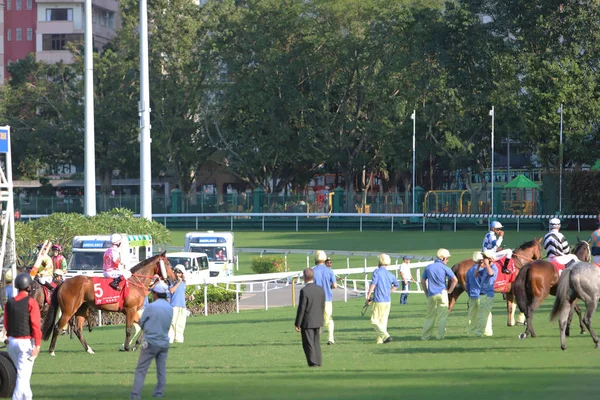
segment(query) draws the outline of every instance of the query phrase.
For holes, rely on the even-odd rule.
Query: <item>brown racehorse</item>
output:
[[[532,322],[533,318],[533,313],[551,293],[555,297],[559,278],[559,274],[553,264],[547,261],[542,260],[538,260],[525,265],[514,283],[513,288],[519,308],[525,314],[527,325],[525,332],[519,335],[522,340],[528,336],[535,338],[536,336]],[[589,262],[591,255],[589,243],[585,241],[579,241],[573,253],[582,261]],[[578,305],[574,303],[569,316],[566,331],[568,337],[570,330],[570,325],[574,310],[578,315],[582,335],[586,331],[582,319],[581,311]]]
[[[540,259],[542,256],[541,239],[534,238],[533,240],[525,243],[513,252],[513,257],[515,268],[514,274],[518,274],[521,267],[530,261]],[[456,287],[450,295],[449,304],[449,311],[451,311],[458,298],[464,291],[467,271],[472,267],[474,263],[471,259],[467,259],[455,264],[452,269],[458,279],[458,283]],[[507,304],[508,320],[507,325],[511,326],[515,325],[514,318],[514,314],[516,306],[514,302],[514,296],[511,282],[497,289],[496,292],[505,293]]]
[[[48,351],[53,356],[56,343],[60,330],[65,327],[74,314],[77,320],[75,324],[75,333],[86,351],[92,354],[94,353],[83,337],[82,332],[82,327],[89,308],[93,308],[105,311],[120,312],[126,315],[126,337],[123,350],[129,351],[134,322],[138,323],[139,317],[138,311],[143,307],[144,299],[148,293],[148,288],[155,274],[161,276],[169,282],[175,281],[175,277],[165,252],[143,261],[131,269],[132,277],[128,279],[130,291],[121,309],[115,304],[96,305],[94,298],[94,288],[92,278],[84,276],[76,276],[67,280],[58,286],[53,295],[51,305],[42,327],[43,339],[47,341],[52,333],[52,340]],[[55,322],[59,307],[62,314],[59,320]],[[141,340],[141,334],[133,348],[135,351]]]

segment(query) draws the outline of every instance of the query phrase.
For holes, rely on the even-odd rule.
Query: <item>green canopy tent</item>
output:
[[[521,174],[505,185],[504,184],[504,189],[508,189],[507,203],[509,208],[513,213],[524,214],[532,214],[535,212],[536,200],[536,191],[540,190],[540,187],[535,183],[525,176]]]
[[[593,170],[600,170],[600,160],[599,158],[591,168]]]

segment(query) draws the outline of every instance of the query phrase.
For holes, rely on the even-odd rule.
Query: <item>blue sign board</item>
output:
[[[106,242],[102,240],[84,240],[82,243],[81,249],[82,248],[104,248]]]
[[[9,149],[8,141],[9,137],[9,129],[7,128],[0,128],[0,153],[8,153]]]

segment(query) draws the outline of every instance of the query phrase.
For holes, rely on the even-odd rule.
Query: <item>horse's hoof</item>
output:
[[[565,351],[566,350],[566,346],[562,346],[561,344],[561,350]]]
[[[599,348],[600,346],[600,345],[597,341],[595,344],[595,348]]]
[[[528,336],[524,333],[521,333],[518,337],[520,339],[524,339]]]
[[[51,353],[50,351],[50,356],[55,356],[55,352],[53,350]]]
[[[91,347],[88,347],[86,351],[90,354],[95,354]]]
[[[521,322],[517,322],[516,325],[517,326],[525,326],[525,323]]]
[[[579,333],[581,334],[585,334],[586,332],[587,331],[583,330]]]
[[[515,324],[507,323],[508,328],[509,327],[511,327],[515,326]]]

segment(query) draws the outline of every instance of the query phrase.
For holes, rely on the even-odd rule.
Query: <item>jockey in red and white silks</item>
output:
[[[543,245],[546,251],[547,255],[549,261],[555,261],[566,266],[571,263],[579,261],[575,255],[571,254],[569,245],[564,235],[560,232],[561,222],[558,218],[552,218],[550,221],[550,232],[545,235],[543,241]]]
[[[103,257],[103,274],[105,278],[113,278],[114,280],[110,285],[117,288],[122,276],[126,279],[131,278],[131,272],[125,269],[123,264],[121,261],[120,248],[122,237],[120,234],[113,234],[111,237],[111,247],[106,250]]]

